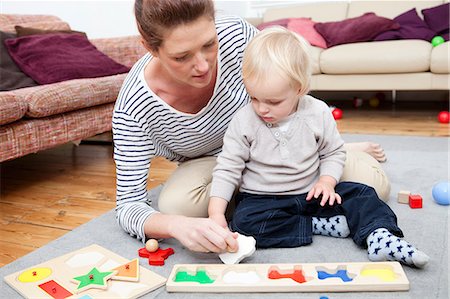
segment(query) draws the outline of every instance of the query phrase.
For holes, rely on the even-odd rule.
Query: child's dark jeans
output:
[[[276,247],[296,247],[312,243],[312,217],[330,217],[343,214],[346,218],[350,231],[350,235],[356,244],[362,247],[368,247],[365,242],[368,235],[377,228],[385,228],[395,235],[403,238],[403,233],[397,225],[397,217],[387,204],[380,200],[373,188],[363,184],[348,182],[342,182],[336,185],[335,190],[342,198],[342,203],[331,206],[327,204],[323,207],[319,206],[320,200],[314,199],[306,201],[306,194],[294,195],[260,195],[245,193],[239,193],[236,197],[236,208],[230,224],[231,229],[245,235],[255,236],[257,247],[261,248]]]

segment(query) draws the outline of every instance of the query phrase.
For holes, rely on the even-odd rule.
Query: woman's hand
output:
[[[336,201],[339,204],[341,204],[341,199],[340,195],[335,192],[334,188],[336,184],[336,180],[330,176],[321,176],[319,180],[308,193],[306,198],[307,202],[313,198],[317,199],[321,194],[322,198],[319,205],[324,206],[328,202],[331,207]]]
[[[186,247],[190,250],[200,252],[214,252],[219,253],[227,251],[237,251],[238,247],[238,244],[236,240],[237,234],[230,231],[226,226],[226,221],[224,216],[225,228],[214,220],[209,218],[198,218],[170,215],[175,218],[171,222],[170,220],[169,231],[170,235],[177,239]]]

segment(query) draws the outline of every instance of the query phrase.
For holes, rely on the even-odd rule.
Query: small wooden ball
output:
[[[149,252],[154,252],[158,250],[159,246],[158,241],[154,239],[150,239],[146,242],[145,247]]]

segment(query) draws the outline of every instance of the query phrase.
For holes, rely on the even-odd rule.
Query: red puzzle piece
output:
[[[269,268],[268,278],[271,279],[290,278],[299,283],[303,283],[307,281],[306,280],[303,274],[303,272],[300,266],[294,266],[294,270],[281,271],[277,266],[273,266]]]
[[[422,208],[422,197],[419,195],[411,195],[413,194],[409,195],[409,206],[414,209],[417,208]]]
[[[145,247],[140,249],[139,249],[138,253],[140,257],[148,258],[149,260],[149,264],[151,265],[160,266],[164,265],[164,262],[170,255],[174,254],[174,250],[172,248],[168,248],[164,249],[159,248],[154,252],[149,252]]]
[[[63,299],[73,295],[73,294],[60,285],[55,281],[54,280],[50,280],[50,281],[38,285],[39,287],[52,297],[56,299]]]

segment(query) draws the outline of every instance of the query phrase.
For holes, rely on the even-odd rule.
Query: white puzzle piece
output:
[[[237,252],[228,252],[220,254],[219,257],[225,265],[226,264],[237,264],[242,260],[245,258],[250,256],[255,252],[256,248],[256,240],[252,237],[239,234],[238,235],[237,241],[239,245],[239,248]]]

